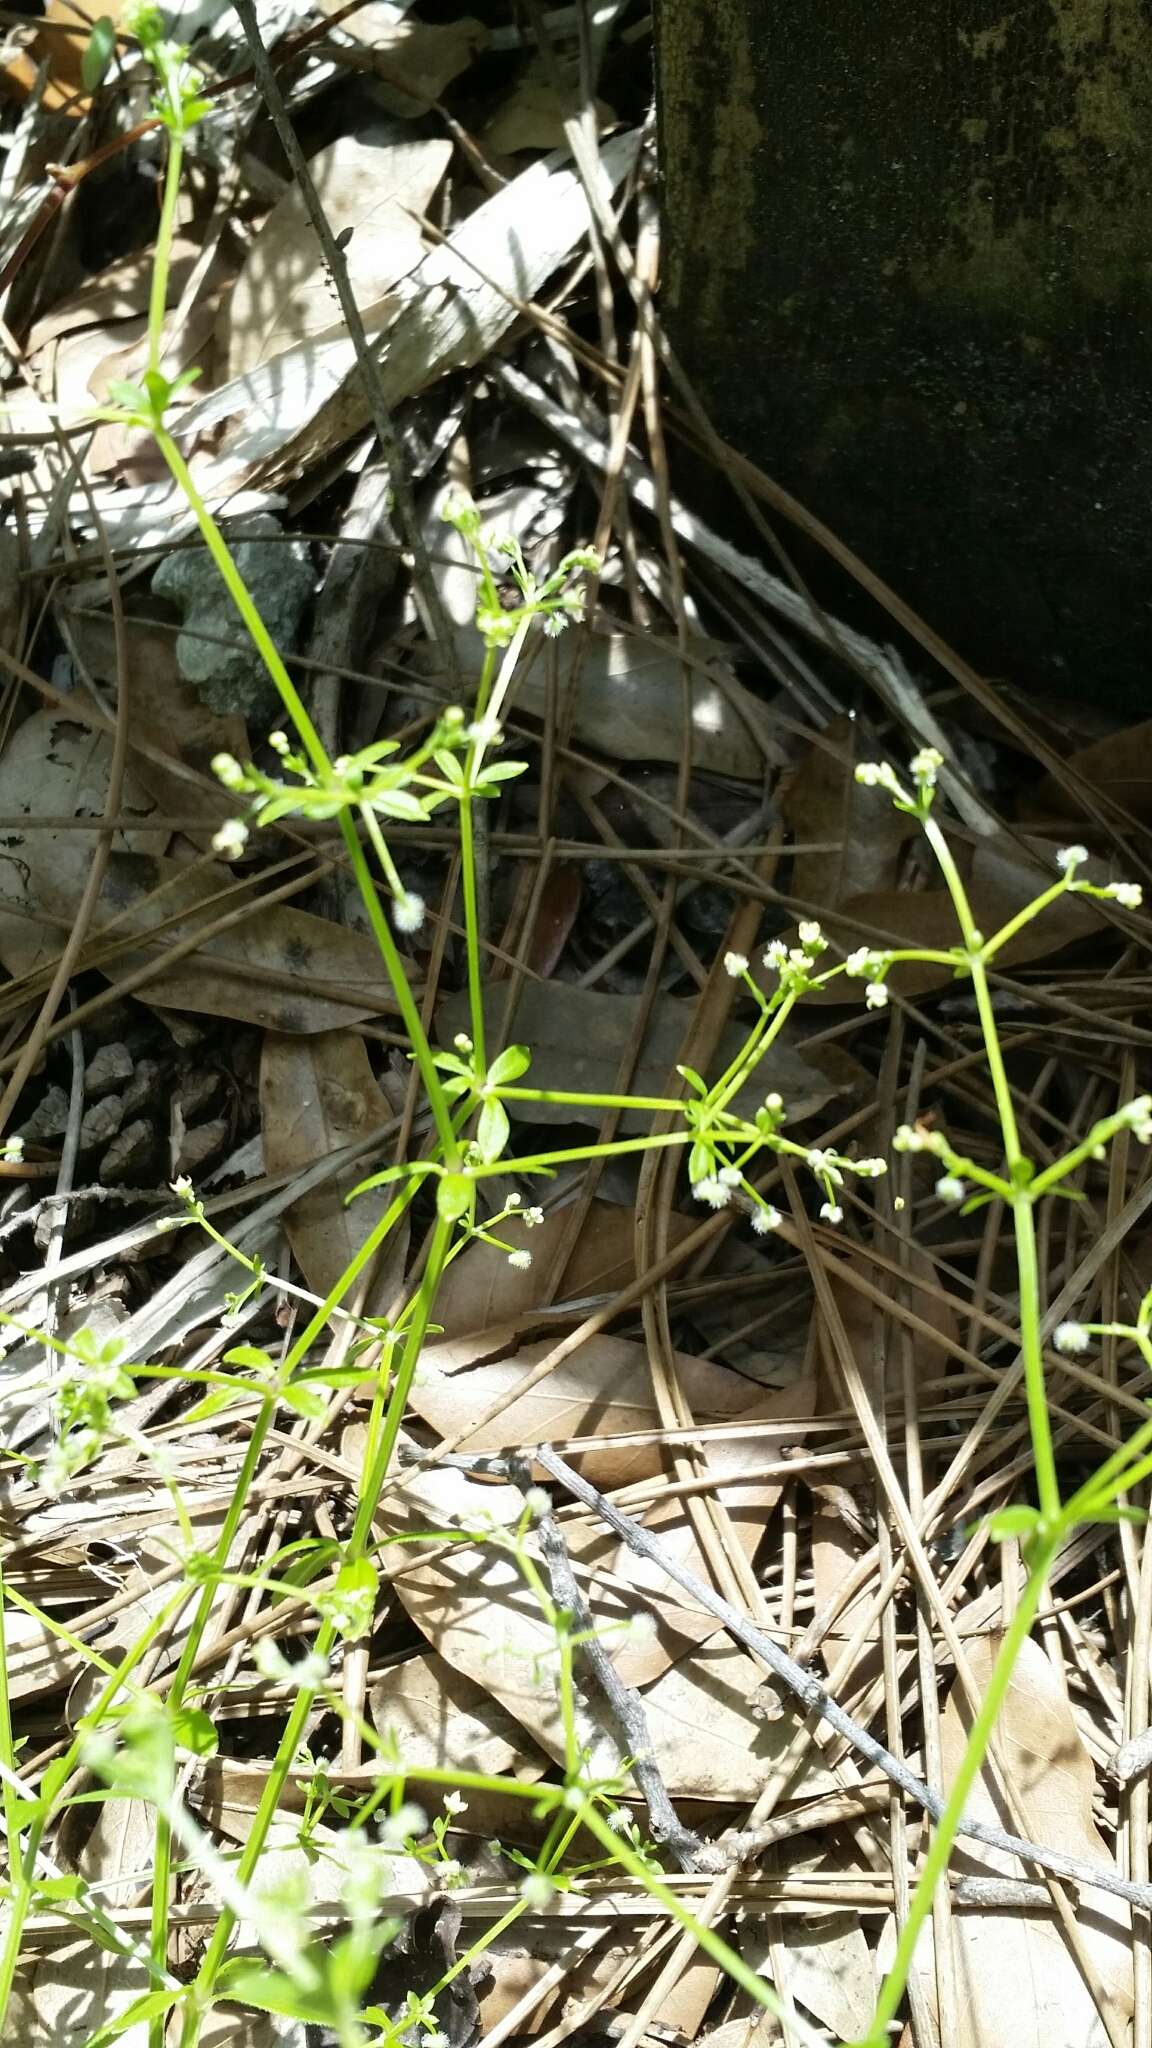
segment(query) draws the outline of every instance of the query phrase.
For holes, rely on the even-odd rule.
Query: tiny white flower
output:
[[[426,1814],[420,1806],[412,1802],[405,1802],[385,1822],[381,1832],[384,1846],[393,1849],[403,1847],[410,1839],[419,1837],[427,1833],[428,1823]]]
[[[431,2029],[423,2034],[418,2048],[449,2048],[449,2037],[442,2031],[438,2029]],[[448,1867],[445,1863],[437,1866],[438,1872],[442,1879],[446,1877]],[[453,1875],[459,1875],[460,1867],[457,1863],[453,1868]]]
[[[765,1098],[764,1106],[770,1114],[777,1115],[783,1110],[783,1099],[779,1092],[773,1091]]]
[[[23,1136],[15,1134],[6,1139],[3,1154],[4,1162],[10,1164],[17,1164],[23,1161],[25,1142]]]
[[[843,1220],[843,1209],[837,1204],[829,1201],[822,1204],[819,1212],[822,1219],[833,1225],[840,1224]]]
[[[490,715],[472,723],[467,730],[467,737],[476,746],[485,747],[498,745],[502,737],[502,731],[498,721]]]
[[[726,974],[732,978],[738,978],[747,972],[749,963],[746,956],[733,950],[725,953],[723,963]]]
[[[864,762],[857,764],[853,776],[857,783],[865,787],[887,786],[893,778],[893,772],[888,764],[877,762]]]
[[[524,1248],[517,1248],[508,1254],[508,1265],[517,1270],[528,1270],[533,1262],[531,1252]]]
[[[930,786],[934,786],[939,772],[944,764],[942,755],[937,749],[930,747],[922,748],[912,759],[909,769],[916,780]]]
[[[468,1802],[459,1790],[453,1789],[445,1795],[443,1802],[444,1809],[450,1816],[457,1817],[468,1810]]]
[[[221,752],[214,756],[210,764],[212,771],[226,788],[234,792],[246,789],[247,783],[245,772],[237,759],[229,753]]]
[[[521,1207],[522,1198],[519,1192],[513,1191],[507,1196],[505,1206],[509,1210],[515,1210]]]
[[[780,1211],[773,1205],[757,1205],[752,1212],[751,1220],[752,1230],[759,1235],[766,1235],[778,1229],[782,1220]]]
[[[725,1166],[720,1169],[717,1177],[724,1186],[732,1188],[739,1187],[743,1177],[740,1169],[734,1166]]]
[[[878,1010],[887,1006],[889,1001],[889,992],[887,987],[883,982],[873,981],[866,984],[865,998],[866,1008],[870,1010]]]
[[[845,973],[850,977],[861,977],[872,971],[873,954],[869,948],[861,947],[848,954],[845,963]]]
[[[858,1176],[866,1178],[878,1178],[887,1173],[887,1163],[883,1158],[875,1157],[870,1157],[859,1160],[848,1162],[853,1172]]]
[[[966,1188],[964,1183],[958,1176],[946,1174],[940,1177],[935,1184],[935,1192],[939,1199],[947,1203],[953,1204],[961,1202],[965,1198]]]
[[[285,756],[290,750],[290,745],[287,735],[281,730],[275,730],[268,735],[268,743],[271,749],[281,757]]]
[[[655,1617],[649,1609],[640,1609],[630,1617],[627,1627],[628,1636],[630,1640],[641,1643],[650,1643],[656,1640],[658,1633],[658,1625]]]
[[[731,1188],[718,1178],[704,1178],[692,1185],[692,1194],[696,1199],[705,1203],[716,1211],[728,1205],[731,1199]]]
[[[520,1887],[521,1896],[529,1907],[541,1908],[549,1904],[554,1894],[555,1887],[551,1879],[543,1872],[534,1871],[527,1874],[521,1882]]]
[[[191,1198],[193,1194],[193,1185],[191,1179],[187,1176],[180,1176],[170,1184],[172,1192],[182,1201]]]
[[[1118,1113],[1123,1125],[1132,1130],[1140,1143],[1152,1143],[1152,1096],[1144,1095],[1123,1106]]]
[[[1088,850],[1084,845],[1074,844],[1061,849],[1056,853],[1055,862],[1058,869],[1067,874],[1088,859]]]
[[[460,1032],[455,1035],[453,1042],[456,1051],[463,1056],[470,1055],[474,1049],[473,1041],[466,1033]]]
[[[802,921],[798,927],[798,936],[802,945],[806,948],[816,947],[823,944],[823,936],[820,924],[814,921]]]
[[[212,843],[213,850],[228,859],[238,859],[243,853],[249,837],[249,828],[243,820],[233,818],[224,822],[213,836]]]
[[[417,932],[423,925],[426,913],[426,906],[424,900],[419,894],[409,891],[405,896],[396,900],[393,906],[393,916],[397,929],[403,933],[408,934]]]
[[[1137,909],[1141,907],[1143,899],[1141,885],[1133,883],[1118,882],[1108,885],[1105,894],[1126,908]]]
[[[523,1212],[523,1220],[525,1227],[530,1229],[541,1226],[544,1221],[544,1210],[538,1206],[531,1206]]]
[[[537,1486],[528,1487],[524,1495],[525,1505],[535,1519],[539,1519],[551,1512],[552,1504],[550,1497],[544,1488]]]
[[[1056,1329],[1052,1339],[1055,1349],[1066,1355],[1075,1355],[1085,1353],[1090,1347],[1090,1334],[1083,1325],[1075,1321],[1064,1321]]]
[[[782,940],[777,939],[769,943],[762,957],[764,966],[777,972],[786,965],[788,960],[788,948]]]

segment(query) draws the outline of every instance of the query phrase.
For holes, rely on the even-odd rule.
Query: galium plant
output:
[[[139,1377],[182,1378],[199,1390],[195,1415],[255,1405],[237,1480],[215,1544],[201,1552],[183,1507],[180,1570],[169,1599],[115,1666],[40,1614],[104,1680],[95,1704],[34,1787],[21,1777],[0,1653],[0,1781],[10,1869],[0,1955],[0,2025],[9,2003],[28,1913],[49,1908],[146,1966],[152,1988],[90,2037],[101,2048],[138,2022],[162,2048],[177,2009],[181,2048],[195,2048],[212,2003],[222,1998],[329,2026],[343,2048],[442,2047],[435,1996],[521,1913],[606,1868],[640,1883],[758,2003],[770,2006],[810,2048],[823,2038],[714,1931],[695,1922],[621,1802],[626,1783],[592,1776],[577,1714],[575,1672],[581,1633],[544,1582],[535,1545],[531,1493],[511,1523],[429,1531],[423,1540],[495,1543],[512,1556],[544,1622],[565,1747],[558,1783],[531,1786],[481,1773],[413,1768],[365,1723],[359,1733],[378,1761],[375,1785],[358,1803],[333,1792],[304,1741],[315,1707],[348,1713],[332,1673],[343,1648],[372,1631],[379,1598],[377,1508],[389,1483],[410,1388],[447,1264],[479,1237],[523,1265],[540,1211],[510,1196],[497,1214],[484,1209],[485,1183],[507,1171],[511,1105],[530,1102],[649,1111],[669,1128],[632,1138],[516,1157],[519,1174],[545,1177],[564,1162],[671,1147],[682,1150],[693,1195],[709,1209],[742,1212],[761,1236],[782,1220],[757,1183],[775,1158],[792,1160],[810,1177],[823,1221],[840,1224],[849,1183],[883,1174],[885,1165],[787,1136],[785,1103],[770,1088],[746,1114],[747,1096],[795,1006],[838,976],[861,981],[867,1008],[885,1006],[891,969],[906,959],[939,961],[972,983],[1000,1126],[1004,1164],[995,1172],[956,1152],[944,1133],[918,1126],[899,1132],[896,1145],[938,1161],[937,1194],[968,1209],[999,1198],[1013,1215],[1020,1297],[1020,1330],[1037,1499],[995,1517],[991,1533],[1020,1538],[1030,1571],[943,1815],[932,1836],[866,2047],[881,2048],[904,1995],[912,1954],[1058,1550],[1075,1527],[1130,1512],[1124,1498],[1152,1472],[1152,1419],[1067,1498],[1061,1497],[1046,1396],[1034,1214],[1122,1130],[1152,1140],[1152,1100],[1144,1096],[1101,1121],[1065,1158],[1040,1170],[1023,1152],[991,996],[988,970],[1016,932],[1069,890],[1139,905],[1135,885],[1089,883],[1079,846],[1059,856],[1057,880],[990,937],[976,930],[959,871],[934,810],[940,755],[922,750],[904,782],[887,763],[857,771],[922,826],[955,905],[960,941],[949,951],[858,948],[839,960],[816,922],[769,946],[756,972],[734,952],[722,964],[751,1000],[755,1016],[739,1053],[716,1080],[682,1067],[682,1097],[581,1095],[532,1087],[530,1049],[486,1046],[474,817],[523,766],[498,756],[521,656],[532,632],[560,633],[583,612],[582,576],[599,565],[582,549],[537,577],[513,540],[487,534],[472,503],[453,496],[443,510],[474,551],[484,658],[472,705],[447,708],[407,754],[389,740],[332,761],[179,450],[173,408],[190,378],[168,379],[163,366],[163,321],[184,143],[207,106],[199,77],[150,9],[129,22],[154,75],[168,153],[150,307],[148,368],[138,384],[115,386],[105,415],[150,429],[280,696],[287,728],[270,736],[280,775],[222,756],[216,771],[239,805],[216,845],[235,859],[251,833],[292,815],[331,821],[339,833],[404,1024],[431,1116],[425,1153],[382,1169],[363,1184],[393,1190],[386,1213],[282,1358],[237,1344],[217,1371],[131,1365],[86,1337],[69,1341],[70,1370],[55,1391],[55,1439],[41,1476],[62,1488],[119,1432],[118,1407]],[[195,1675],[214,1599],[225,1583],[306,1602],[311,1645],[294,1658],[267,1641],[254,1653],[257,1672],[285,1688],[291,1704],[244,1849],[225,1859],[175,1795],[179,1758],[210,1755],[217,1739]],[[371,1978],[398,1925],[384,1910],[394,1855],[413,1855],[450,1887],[462,1877],[445,1839],[474,1789],[529,1800],[543,1839],[535,1856],[509,1855],[523,1872],[515,1903],[431,1989],[398,2016],[372,2004]],[[319,1419],[334,1388],[358,1384],[370,1399],[367,1438],[349,1538],[292,1543],[254,1574],[237,1573],[230,1557],[279,1408]],[[420,931],[427,913],[388,834],[451,803],[458,817],[470,1028],[445,1052],[428,1040],[398,939]],[[135,1795],[153,1806],[156,1832],[150,1937],[144,1952],[79,1881],[46,1874],[42,1851],[47,1828],[95,1780],[109,1797]],[[299,1839],[318,1854],[325,1815],[336,1816],[346,1924],[334,1942],[314,1942],[301,1898],[264,1899],[254,1881],[289,1775],[304,1770],[309,1788]],[[413,1202],[429,1196],[435,1219],[425,1264],[405,1306],[388,1326],[369,1323],[346,1365],[315,1363],[329,1319]],[[170,1886],[182,1861],[204,1873],[221,1908],[193,1981],[178,1982],[169,1968]],[[1152,1366],[1152,1292],[1133,1326],[1063,1324],[1055,1342],[1071,1353],[1101,1334],[1129,1338]],[[180,1182],[181,1223],[209,1231],[247,1270],[237,1304],[264,1289],[264,1269],[216,1233],[191,1187]],[[138,1676],[179,1620],[183,1645],[163,1697]],[[262,1959],[230,1952],[238,1921],[256,1926]],[[412,1792],[444,1801],[431,1818]],[[587,1838],[598,1844],[603,1864],[588,1863]]]

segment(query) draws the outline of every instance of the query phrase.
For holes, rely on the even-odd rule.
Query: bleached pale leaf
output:
[[[426,211],[451,158],[452,143],[435,138],[397,140],[391,126],[379,126],[341,137],[311,160],[310,170],[329,225],[337,237],[346,237],[345,259],[356,301],[367,321],[381,325],[386,317],[385,299],[400,278],[420,263],[426,249],[417,217]],[[343,325],[334,288],[299,186],[291,184],[261,225],[222,313],[218,334],[227,351],[227,376],[237,378],[304,339],[341,331]]]
[[[582,184],[566,153],[559,152],[532,166],[467,218],[443,247],[429,251],[404,282],[405,305],[399,315],[368,326],[372,339],[388,329],[381,376],[387,403],[394,406],[448,372],[480,362],[517,317],[515,301],[533,297],[587,229],[590,215]],[[230,418],[238,421],[221,454],[197,466],[199,485],[213,497],[242,480],[266,482],[290,474],[360,430],[370,416],[351,341],[342,335],[302,342],[204,397],[183,416],[180,434],[198,435]],[[635,160],[639,137],[633,133],[607,141],[601,151],[608,184],[618,185]]]

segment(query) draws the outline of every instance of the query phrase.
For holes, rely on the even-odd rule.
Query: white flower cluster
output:
[[[1075,1321],[1064,1321],[1056,1328],[1052,1340],[1055,1348],[1064,1355],[1078,1355],[1088,1351],[1090,1344],[1090,1334],[1083,1325]]]
[[[1087,883],[1075,884],[1076,869],[1089,859],[1088,849],[1078,842],[1060,849],[1055,856],[1055,864],[1071,885],[1101,898],[1118,902],[1124,908],[1135,910],[1142,906],[1143,894],[1141,886],[1136,883],[1120,881],[1096,886]]]
[[[922,1127],[905,1124],[898,1127],[892,1141],[893,1149],[902,1153],[912,1153],[927,1152],[938,1157],[944,1156],[948,1149],[947,1142],[942,1134]]]
[[[424,899],[417,892],[409,891],[397,899],[393,903],[393,919],[398,930],[405,934],[412,934],[420,930],[425,920],[426,906]]]
[[[1145,1144],[1152,1144],[1152,1096],[1144,1095],[1123,1106],[1118,1114],[1122,1127],[1131,1130],[1139,1142]]]
[[[741,1185],[742,1175],[738,1168],[729,1166],[720,1168],[714,1176],[708,1176],[694,1183],[692,1187],[693,1196],[717,1211],[729,1205],[734,1190]]]

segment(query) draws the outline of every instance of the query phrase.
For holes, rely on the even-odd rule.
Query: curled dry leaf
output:
[[[260,1093],[265,1163],[270,1173],[293,1173],[358,1141],[390,1120],[391,1110],[376,1081],[362,1035],[348,1029],[301,1038],[268,1032],[262,1047]],[[291,1249],[310,1289],[325,1297],[354,1258],[389,1205],[393,1192],[388,1187],[345,1200],[371,1169],[362,1158],[301,1197],[284,1212]],[[368,1315],[385,1315],[402,1282],[409,1238],[407,1216],[388,1236],[362,1309]]]
[[[1053,1913],[1019,1907],[999,1911],[956,1905],[952,1921],[957,1981],[957,2048],[1106,2048],[1109,2036]],[[1025,1835],[1086,1862],[1114,1866],[1093,1816],[1094,1772],[1048,1656],[1034,1640],[1026,1641],[997,1724],[996,1742],[1008,1778],[1021,1803]],[[1095,1891],[1082,1894],[1075,1909],[1078,1931],[1106,1996],[1113,2040],[1125,2032],[1134,2001],[1130,1910],[1120,1899]],[[972,1716],[957,1682],[949,1694],[941,1724],[942,1774],[947,1786],[959,1766]],[[964,1840],[953,1853],[952,1869],[958,1875],[1029,1877],[1018,1859]],[[1014,1822],[987,1768],[969,1802],[969,1815],[1014,1831]],[[964,1646],[978,1688],[987,1686],[998,1647],[997,1638],[979,1637]],[[930,2008],[935,2008],[935,1977],[929,1944],[921,1942],[916,1964]]]
[[[406,17],[407,7],[388,0],[369,0],[344,19],[329,51],[357,71],[369,70],[376,83],[375,96],[390,114],[400,119],[418,119],[487,44],[488,32],[482,22],[468,15],[446,23],[427,23]],[[344,14],[344,0],[318,0],[321,13]],[[346,52],[342,47],[346,39],[359,47]]]
[[[565,152],[537,163],[470,215],[442,247],[429,251],[404,282],[404,309],[368,326],[370,341],[389,335],[381,370],[385,399],[393,407],[446,373],[481,362],[516,319],[516,302],[533,297],[587,229],[590,214],[583,187]],[[196,465],[199,485],[212,500],[234,491],[241,480],[268,485],[288,478],[359,432],[369,419],[368,401],[349,338],[307,338],[192,405],[182,421],[182,432],[197,435],[227,419],[238,421],[221,453]],[[606,142],[601,159],[607,183],[614,189],[634,162],[639,137],[633,133]]]

